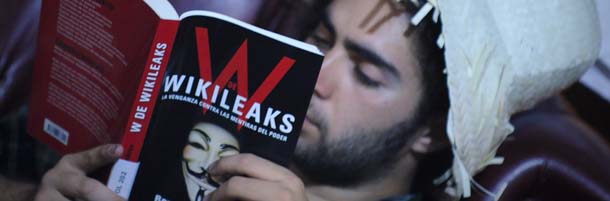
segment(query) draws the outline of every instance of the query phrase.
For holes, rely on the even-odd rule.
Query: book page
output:
[[[228,22],[265,36],[269,37],[278,41],[304,50],[315,54],[322,55],[322,53],[316,46],[300,41],[272,32],[258,27],[241,21],[231,17],[215,12],[198,10],[193,10],[195,11],[190,11],[183,13],[180,17],[181,20],[193,16],[204,16],[214,18]]]

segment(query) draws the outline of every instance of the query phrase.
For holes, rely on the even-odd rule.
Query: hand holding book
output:
[[[121,145],[102,145],[86,151],[65,155],[56,166],[45,174],[38,192],[36,196],[36,200],[55,200],[53,201],[66,200],[107,201],[121,201],[125,200],[106,187],[106,185],[95,179],[87,177],[87,174],[106,165],[113,163],[122,155],[123,149]]]
[[[299,177],[285,167],[279,165],[268,160],[262,158],[253,154],[240,154],[228,157],[217,161],[209,168],[209,172],[213,176],[223,177],[227,175],[234,175],[224,182],[223,182],[219,188],[208,196],[206,200],[212,201],[223,200],[282,200],[303,201],[307,200],[303,183]]]

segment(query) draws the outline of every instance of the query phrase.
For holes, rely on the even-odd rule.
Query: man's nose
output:
[[[332,50],[327,53],[324,59],[321,70],[318,77],[314,92],[314,95],[321,99],[327,99],[331,97],[336,87],[336,85],[339,79],[340,74],[338,72],[338,67],[341,63],[341,58],[343,54],[341,51],[337,51],[334,47]]]

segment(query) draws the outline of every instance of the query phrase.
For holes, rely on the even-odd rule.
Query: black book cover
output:
[[[181,20],[167,69],[140,157],[140,166],[129,200],[195,200],[198,196],[207,194],[214,190],[218,182],[208,176],[206,170],[209,165],[220,158],[240,153],[252,153],[284,166],[288,164],[295,147],[305,116],[323,58],[320,54],[302,49],[284,41],[218,18],[194,14]]]

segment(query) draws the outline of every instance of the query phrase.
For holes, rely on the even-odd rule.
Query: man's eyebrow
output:
[[[238,151],[240,150],[236,147],[232,145],[228,144],[222,144],[220,145],[222,150],[226,149],[228,148],[233,149],[237,151]]]
[[[193,129],[193,131],[197,132],[203,135],[206,140],[208,143],[211,142],[211,138],[203,131],[199,129]]]
[[[396,67],[392,64],[381,57],[380,55],[364,46],[361,45],[349,39],[344,40],[344,45],[347,50],[352,52],[358,56],[371,63],[382,70],[387,72],[394,77],[400,81],[400,74]]]

